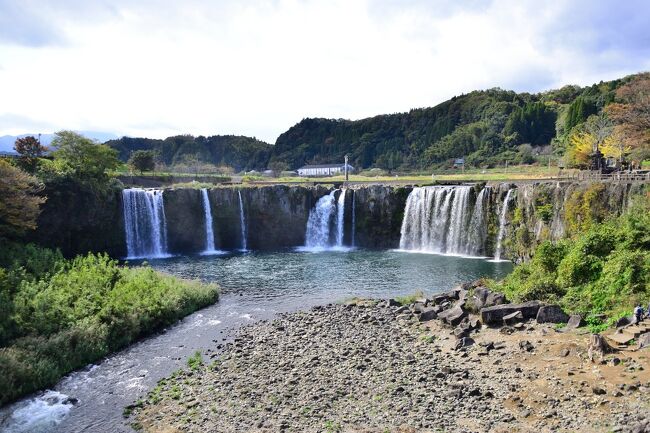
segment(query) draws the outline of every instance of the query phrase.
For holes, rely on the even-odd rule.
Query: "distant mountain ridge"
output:
[[[0,152],[9,153],[15,153],[14,149],[14,145],[17,138],[22,138],[28,136],[38,137],[38,133],[26,133],[28,134],[12,135],[8,135],[0,136]],[[104,132],[92,131],[74,131],[80,134],[103,143],[109,140],[119,138],[116,134]],[[47,134],[41,134],[41,143],[46,146],[49,146],[54,137],[54,133],[49,133]]]

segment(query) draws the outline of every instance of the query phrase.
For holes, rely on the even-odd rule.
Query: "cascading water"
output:
[[[320,250],[329,248],[344,249],[344,232],[345,206],[346,190],[341,189],[332,191],[327,195],[320,198],[314,207],[310,212],[307,224],[305,248],[309,249]],[[336,192],[340,192],[337,200],[336,196]]]
[[[356,194],[355,190],[352,190],[352,217],[351,238],[351,247],[355,247],[356,225]]]
[[[215,248],[213,226],[213,221],[209,197],[207,189],[203,188],[202,190],[201,188],[204,213],[205,225],[205,230],[206,238],[204,254],[209,254],[215,252]]]
[[[335,197],[336,189],[329,194],[320,198],[310,213],[307,224],[306,237],[305,245],[309,248],[327,248],[330,244],[329,240],[330,234],[330,221],[335,204]]]
[[[470,186],[455,186],[414,188],[408,196],[401,230],[400,249],[405,250],[451,254],[470,255],[476,255],[484,251],[485,237],[482,233],[485,229],[485,207],[484,203],[488,195],[484,188],[477,197],[476,202],[472,208]]]
[[[167,231],[162,190],[146,190],[138,188],[124,189],[122,193],[123,201],[123,211],[128,258],[156,258],[167,257]]]
[[[345,204],[346,190],[342,189],[339,195],[337,206],[337,218],[336,223],[337,227],[336,236],[336,247],[343,247],[344,227]]]
[[[497,239],[497,244],[495,252],[495,260],[501,260],[502,248],[502,242],[504,238],[505,234],[506,224],[506,220],[509,202],[510,202],[513,189],[509,189],[507,192],[502,205],[499,222],[499,229]]]
[[[247,251],[247,238],[246,223],[243,204],[242,196],[240,190],[238,190],[240,217],[241,241],[241,251]]]
[[[486,254],[484,248],[487,237],[487,223],[486,219],[487,203],[490,193],[490,187],[486,186],[481,190],[476,199],[468,231],[469,254],[473,256],[478,256]]]

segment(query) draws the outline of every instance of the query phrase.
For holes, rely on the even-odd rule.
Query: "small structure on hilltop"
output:
[[[333,175],[345,173],[347,165],[347,172],[354,172],[354,167],[348,164],[323,164],[319,165],[306,165],[298,169],[299,176],[333,176]]]

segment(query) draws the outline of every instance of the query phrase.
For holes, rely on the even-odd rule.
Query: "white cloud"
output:
[[[434,105],[456,94],[494,86],[534,91],[570,83],[586,84],[649,68],[650,64],[644,44],[637,45],[632,57],[624,48],[625,38],[605,47],[593,34],[607,29],[589,29],[589,19],[575,20],[575,3],[557,1],[540,4],[513,0],[491,2],[408,2],[405,6],[393,1],[338,0],[326,2],[296,0],[225,2],[120,1],[107,8],[100,2],[65,2],[66,8],[45,12],[53,27],[48,30],[56,44],[39,39],[39,44],[23,43],[24,31],[15,42],[0,42],[0,91],[3,103],[0,114],[36,119],[59,128],[111,131],[120,134],[162,137],[176,133],[253,135],[273,142],[277,135],[304,117],[356,118]],[[21,133],[28,126],[18,123],[13,127],[1,124],[0,133]],[[648,14],[648,7],[640,3],[636,15]],[[572,26],[562,26],[562,20],[571,18]],[[24,13],[38,14],[36,7]]]

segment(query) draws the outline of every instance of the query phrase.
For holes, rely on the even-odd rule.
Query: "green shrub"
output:
[[[65,262],[60,256],[30,249],[22,253],[21,257],[38,255],[53,266],[51,274],[44,268],[33,267],[27,272],[19,259],[7,269],[0,268],[0,379],[0,405],[33,391],[55,384],[61,376],[105,356],[111,352],[170,324],[198,309],[215,302],[218,297],[218,288],[213,285],[205,285],[198,282],[181,280],[155,271],[147,266],[132,268],[121,267],[106,255],[89,255]]]
[[[568,312],[579,312],[592,318],[589,324],[591,330],[603,329],[611,325],[616,318],[629,313],[637,303],[646,304],[650,299],[650,200],[646,199],[632,207],[623,215],[602,223],[589,222],[589,228],[570,239],[554,243],[544,242],[537,247],[531,261],[517,266],[503,281],[493,284],[494,289],[503,291],[509,299],[516,301],[537,300],[558,303]],[[588,189],[589,201],[593,202],[592,191]]]

